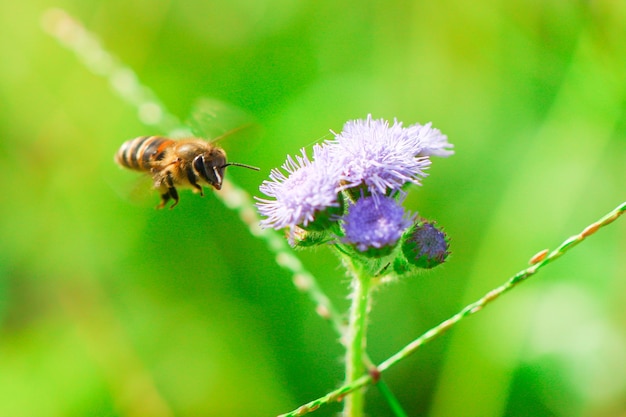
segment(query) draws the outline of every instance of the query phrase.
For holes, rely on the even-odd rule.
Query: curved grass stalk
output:
[[[252,200],[247,192],[225,179],[222,188],[223,193],[216,193],[217,197],[229,208],[238,212],[240,219],[248,228],[252,235],[265,241],[268,247],[275,255],[275,260],[277,264],[291,273],[295,287],[307,295],[316,306],[316,311],[318,315],[327,320],[333,325],[335,331],[340,337],[345,334],[346,325],[341,316],[332,303],[320,287],[315,278],[302,264],[295,254],[292,248],[288,245],[287,240],[272,229],[263,229],[259,226],[260,220]]]
[[[87,30],[82,24],[67,13],[63,9],[54,8],[46,11],[42,16],[42,28],[66,48],[74,52],[80,62],[92,72],[107,79],[114,90],[123,100],[136,108],[139,120],[146,125],[154,126],[171,135],[178,133],[189,135],[189,129],[183,126],[178,118],[169,112],[153,91],[140,83],[136,74],[132,69],[125,65],[116,57],[103,48],[98,38]]]
[[[56,39],[65,47],[75,53],[81,63],[94,73],[107,79],[120,98],[137,109],[137,113],[141,122],[149,126],[153,126],[173,137],[192,136],[192,129],[182,123],[179,118],[171,114],[150,88],[142,84],[133,70],[124,64],[116,57],[103,48],[98,38],[90,32],[79,22],[62,9],[54,8],[45,12],[42,17],[42,25],[44,30]],[[259,219],[252,200],[246,192],[230,180],[224,179],[221,192],[214,193],[227,207],[238,212],[241,219],[247,226],[251,234],[265,241],[269,249],[275,254],[277,264],[291,273],[296,287],[314,302],[317,314],[331,322],[336,331],[341,337],[345,332],[345,323],[329,299],[321,289],[315,278],[302,264],[294,254],[292,248],[274,230],[262,230],[259,226]]]
[[[520,271],[500,286],[490,291],[478,300],[470,304],[454,315],[426,332],[377,366],[377,370],[382,373],[417,351],[421,346],[440,336],[453,326],[462,320],[478,312],[505,293],[533,275],[540,269],[558,258],[606,225],[610,224],[626,212],[626,202],[624,202],[597,221],[589,225],[581,232],[566,239],[556,249],[546,254],[544,250],[531,258],[531,266]],[[372,375],[364,375],[354,381],[335,390],[288,413],[280,415],[279,417],[293,417],[302,416],[316,410],[322,406],[335,401],[340,401],[349,394],[363,387],[376,382]]]

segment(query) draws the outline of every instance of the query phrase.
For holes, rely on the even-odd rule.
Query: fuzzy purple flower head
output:
[[[391,126],[383,119],[374,120],[370,114],[367,119],[351,121],[346,123],[341,133],[337,134],[334,140],[328,142],[333,154],[345,161],[341,174],[341,180],[344,189],[365,185],[371,194],[387,195],[394,191],[400,191],[405,184],[410,182],[420,185],[420,178],[427,176],[425,171],[431,163],[428,156],[419,156],[426,149],[422,140],[423,134],[417,129],[406,129],[397,121]]]
[[[432,123],[427,123],[426,125],[414,124],[405,129],[410,137],[415,137],[421,144],[422,148],[418,156],[430,156],[447,157],[455,153],[450,148],[454,146],[447,141],[447,136],[442,134],[438,129],[432,127]]]
[[[257,206],[261,215],[267,217],[261,223],[261,227],[270,227],[278,230],[299,225],[305,226],[314,221],[316,213],[331,207],[339,206],[338,197],[338,168],[330,160],[328,150],[325,146],[315,145],[313,149],[313,161],[309,160],[304,150],[301,150],[303,156],[296,156],[295,161],[290,155],[282,168],[289,174],[288,176],[278,169],[273,169],[270,174],[270,181],[264,181],[260,188],[263,193],[276,200],[257,198]]]

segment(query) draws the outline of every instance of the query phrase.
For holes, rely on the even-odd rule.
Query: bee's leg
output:
[[[163,209],[167,203],[172,197],[169,185],[165,184],[163,182],[159,184],[155,184],[155,187],[159,192],[161,198],[161,202],[156,206],[156,209]]]
[[[170,197],[174,200],[174,202],[170,207],[170,209],[172,209],[178,204],[179,200],[179,197],[176,188],[173,187],[169,189],[169,193]]]
[[[191,166],[189,166],[186,171],[187,177],[192,187],[198,191],[201,196],[204,196],[202,186],[199,185],[196,180],[197,177]]]
[[[166,176],[166,180],[167,188],[169,195],[174,201],[174,202],[170,207],[170,209],[172,209],[178,204],[179,200],[178,192],[174,186],[173,178],[172,177],[170,172],[168,172]]]
[[[161,198],[161,202],[156,207],[156,209],[163,209],[168,201],[170,200],[170,194],[169,190],[166,190],[166,191],[160,194]]]

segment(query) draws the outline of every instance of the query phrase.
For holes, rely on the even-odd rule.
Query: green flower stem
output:
[[[372,286],[372,280],[361,265],[353,262],[350,258],[344,258],[344,262],[353,275],[352,282],[352,303],[350,309],[346,348],[346,384],[348,385],[352,383],[362,376],[365,370],[364,360],[365,356],[367,319],[370,300],[370,293]],[[345,400],[343,417],[359,417],[363,416],[364,401],[364,391],[356,389]]]
[[[392,411],[396,417],[408,417],[408,416],[395,396],[383,380],[382,379],[375,382],[380,392],[387,401],[390,406]]]
[[[487,305],[509,290],[533,275],[541,268],[564,254],[579,243],[596,232],[601,228],[613,222],[626,211],[626,201],[617,207],[602,218],[586,227],[582,232],[567,239],[545,257],[537,259],[536,256],[531,259],[533,264],[529,267],[517,273],[502,285],[489,292],[475,302],[467,306],[450,318],[429,330],[376,367],[379,372],[383,372],[415,352],[418,348],[442,334],[463,319],[482,310]],[[331,402],[340,401],[345,397],[363,387],[375,382],[372,376],[366,374],[316,400],[308,403],[289,413],[283,414],[278,417],[295,417],[302,416],[316,410],[320,407]]]

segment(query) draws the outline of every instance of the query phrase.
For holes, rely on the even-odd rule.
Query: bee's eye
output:
[[[204,159],[202,155],[200,155],[193,159],[193,166],[195,170],[198,174],[199,175],[203,177],[206,177],[206,173],[205,168]]]
[[[218,168],[214,166],[213,161],[207,163],[203,155],[200,155],[195,158],[193,162],[193,166],[198,175],[202,178],[209,184],[218,189],[221,189],[223,167]]]

